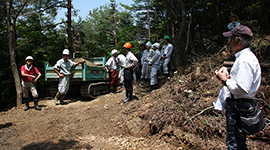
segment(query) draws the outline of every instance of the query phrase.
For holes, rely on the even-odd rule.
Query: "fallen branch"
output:
[[[212,108],[214,108],[214,106],[209,106],[211,107],[208,107],[204,109],[200,112],[194,115],[190,118],[188,119],[190,120],[186,120],[184,123],[184,125],[189,121],[196,117],[197,116],[203,113],[203,112]]]

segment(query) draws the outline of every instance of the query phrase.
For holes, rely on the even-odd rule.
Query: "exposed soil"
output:
[[[74,62],[78,62],[82,60],[84,61],[84,64],[85,62],[87,66],[94,67],[102,67],[104,66],[100,66],[90,61],[83,58],[75,58],[71,60]]]
[[[226,129],[225,112],[218,111],[214,110],[212,104],[215,100],[222,86],[218,80],[214,77],[214,70],[221,68],[225,56],[229,60],[234,60],[229,53],[221,53],[209,56],[202,56],[194,58],[193,64],[184,69],[180,69],[173,73],[169,79],[165,79],[160,76],[158,81],[159,83],[155,90],[150,93],[146,92],[147,88],[140,82],[134,83],[134,99],[128,103],[123,103],[125,92],[123,86],[118,88],[118,93],[103,95],[94,100],[84,99],[78,96],[68,96],[65,101],[69,104],[55,106],[53,98],[49,97],[40,100],[41,111],[33,110],[33,102],[30,103],[31,109],[27,111],[23,111],[24,105],[10,110],[6,112],[1,112],[0,123],[0,149],[154,149],[226,149],[225,139],[226,135]],[[248,136],[247,141],[248,148],[258,150],[265,149],[270,149],[270,127],[268,124],[263,131],[254,135]],[[265,99],[266,103],[270,104],[270,70],[268,65],[262,68],[262,81],[258,96],[261,99]],[[267,49],[261,50],[259,54],[255,52],[262,63],[268,63],[263,60],[268,60],[269,46]],[[259,102],[266,120],[270,118],[270,107],[263,102]]]

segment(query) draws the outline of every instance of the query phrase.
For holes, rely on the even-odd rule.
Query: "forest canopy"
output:
[[[230,21],[230,16],[235,13],[239,18],[240,23],[251,28],[255,37],[261,37],[270,34],[270,26],[269,22],[270,14],[270,0],[253,0],[249,1],[239,0],[226,1],[222,0],[213,1],[191,0],[135,0],[131,7],[120,3],[114,0],[109,3],[89,11],[86,19],[71,20],[71,34],[72,44],[71,51],[87,51],[90,57],[104,57],[108,58],[111,50],[116,48],[123,54],[123,46],[126,41],[132,43],[132,51],[137,55],[140,50],[140,44],[145,43],[149,40],[163,44],[163,39],[164,35],[169,35],[174,46],[174,51],[171,66],[171,68],[175,68],[183,67],[192,62],[190,58],[195,55],[202,55],[206,53],[216,53],[227,43],[228,39],[222,37],[222,32],[227,31],[227,26]],[[68,5],[66,0],[36,0],[14,1],[2,0],[0,3],[0,41],[2,61],[0,73],[1,81],[0,94],[1,110],[6,110],[18,105],[18,100],[20,81],[20,67],[25,63],[24,58],[29,55],[34,57],[34,65],[44,74],[44,63],[47,61],[53,64],[61,57],[61,51],[69,46],[67,32],[68,25],[66,17],[62,22],[56,22],[55,16],[57,15],[59,9],[67,9]],[[44,75],[43,75],[37,86],[41,98],[49,94],[48,89],[49,85],[44,80]],[[72,7],[71,14],[72,18],[77,15],[77,8]]]

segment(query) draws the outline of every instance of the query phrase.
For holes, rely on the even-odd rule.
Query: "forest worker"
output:
[[[68,91],[69,87],[69,75],[71,74],[70,69],[71,71],[71,67],[76,66],[84,62],[84,60],[78,61],[77,63],[73,62],[69,59],[70,55],[70,53],[68,49],[64,49],[62,53],[63,57],[62,59],[58,60],[56,64],[53,66],[54,70],[59,76],[58,92],[57,93],[55,97],[55,104],[58,104],[58,100],[60,97],[60,104],[63,104],[63,100],[65,96],[65,95]]]
[[[160,69],[162,67],[163,72],[166,78],[169,76],[168,63],[169,65],[170,60],[173,50],[173,46],[170,42],[170,37],[167,35],[165,35],[164,38],[165,45],[162,47],[161,54],[161,65]]]
[[[232,51],[235,52],[235,61],[232,67],[229,75],[226,75],[226,71],[225,69],[218,71],[216,69],[215,73],[217,78],[222,81],[222,84],[226,86],[229,94],[223,93],[231,96],[226,98],[226,145],[228,149],[247,149],[246,140],[246,134],[239,131],[238,128],[240,126],[240,122],[236,121],[239,119],[236,114],[237,112],[237,108],[241,109],[241,113],[243,110],[243,113],[248,112],[249,109],[252,109],[254,102],[254,98],[260,85],[261,79],[261,70],[260,65],[258,60],[251,50],[250,47],[251,41],[253,34],[249,27],[243,25],[239,25],[230,31],[222,33],[224,37],[231,37],[230,43],[232,48]]]
[[[144,51],[146,48],[145,44],[140,44],[140,50],[138,54],[138,59],[140,62],[143,56]],[[140,64],[142,63],[141,61]]]
[[[110,84],[113,88],[113,91],[111,92],[116,92],[117,88],[119,84],[118,75],[118,69],[117,71],[119,63],[117,59],[116,59],[118,55],[118,51],[115,49],[111,51],[112,57],[109,58],[105,65],[109,73],[109,78]]]
[[[41,74],[38,69],[34,66],[32,64],[34,60],[32,56],[28,56],[25,58],[26,64],[21,66],[22,83],[21,81],[22,87],[23,97],[25,102],[26,108],[25,106],[24,111],[28,110],[29,108],[29,98],[28,91],[29,89],[34,99],[34,108],[37,110],[41,110],[41,109],[38,105],[38,94],[36,88],[34,84],[41,76]],[[36,75],[37,73],[37,77]]]
[[[159,68],[160,62],[161,57],[159,49],[160,48],[160,44],[158,43],[154,43],[153,46],[153,51],[154,49],[153,56],[149,62],[148,65],[151,66],[151,70],[150,83],[150,89],[146,91],[151,92],[153,89],[154,91],[154,88],[157,83],[157,72]]]
[[[230,18],[231,22],[227,25],[229,26],[227,26],[229,31],[230,31],[237,26],[241,25],[240,24],[240,22],[236,22],[240,19],[239,18],[237,15],[233,14],[230,16]]]
[[[142,82],[144,79],[146,84],[147,82],[149,72],[148,70],[149,66],[148,68],[147,56],[149,52],[149,48],[150,49],[149,46],[150,44],[151,46],[151,42],[150,41],[146,43],[146,47],[148,47],[148,48],[147,48],[143,51],[143,55],[141,59],[141,64],[142,68],[141,73],[141,78]]]
[[[125,43],[123,47],[126,54],[125,68],[124,71],[124,84],[126,92],[126,96],[124,102],[128,102],[132,99],[133,89],[132,83],[133,75],[134,71],[133,68],[136,64],[138,61],[138,60],[131,51],[132,46],[131,45],[132,44],[128,43],[129,42]]]

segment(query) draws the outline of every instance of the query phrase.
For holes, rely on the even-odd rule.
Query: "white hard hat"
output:
[[[147,41],[146,46],[149,46],[151,49],[152,45],[149,41],[148,43]]]
[[[70,53],[68,49],[64,49],[62,53],[64,55],[70,55]]]
[[[25,59],[25,61],[29,60],[33,60],[33,57],[31,56],[27,56]]]
[[[155,46],[158,50],[160,46],[160,44],[159,43],[154,43],[153,46]]]
[[[119,52],[115,49],[114,48],[111,52],[112,56],[113,55],[116,53],[117,53]]]

